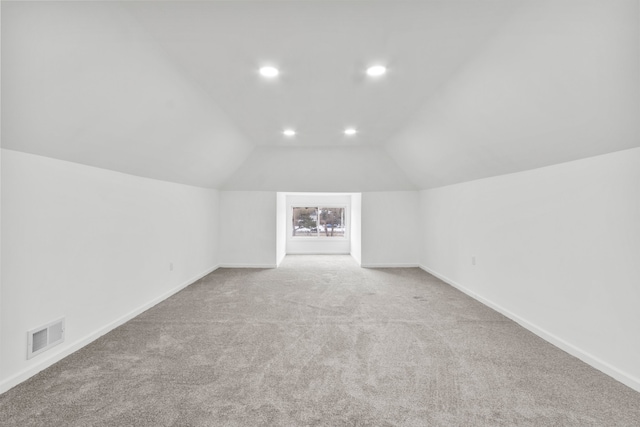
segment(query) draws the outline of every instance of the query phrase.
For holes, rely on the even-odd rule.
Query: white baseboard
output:
[[[218,267],[223,268],[247,268],[268,269],[272,269],[277,268],[277,264],[222,264]]]
[[[406,263],[384,264],[378,264],[362,263],[361,266],[363,268],[414,268],[419,267],[419,265],[415,263]]]
[[[510,311],[486,298],[481,296],[449,278],[432,270],[424,265],[419,265],[420,268],[461,291],[476,300],[502,314],[541,338],[620,382],[637,391],[640,392],[640,379],[633,376],[623,371],[576,346]]]
[[[220,267],[216,265],[195,276],[172,289],[133,310],[90,334],[72,343],[58,352],[39,360],[27,368],[11,376],[0,383],[0,394],[5,392],[73,353],[114,329],[130,320],[152,307],[161,302],[205,276],[219,268]]]

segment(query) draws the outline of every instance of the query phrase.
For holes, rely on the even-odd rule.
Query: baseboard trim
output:
[[[223,268],[246,268],[267,269],[272,269],[277,268],[277,264],[222,264],[218,267]]]
[[[639,392],[640,392],[640,379],[633,376],[621,370],[584,350],[525,319],[486,298],[485,298],[453,280],[423,265],[418,265],[421,269],[450,285],[485,305],[502,314],[541,338],[616,380]]]
[[[59,352],[39,360],[35,363],[27,368],[11,376],[0,383],[0,394],[7,391],[75,352],[116,328],[137,316],[143,312],[163,301],[212,272],[220,267],[216,265],[200,273],[168,291],[126,314],[111,322],[83,338],[81,338]]]
[[[415,263],[406,263],[384,264],[368,264],[362,263],[361,266],[363,268],[415,268],[419,267],[419,265]]]

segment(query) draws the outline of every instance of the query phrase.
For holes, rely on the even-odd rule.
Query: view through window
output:
[[[292,224],[292,233],[293,237],[345,237],[345,207],[293,207]]]

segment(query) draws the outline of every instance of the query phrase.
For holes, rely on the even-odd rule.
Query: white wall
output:
[[[260,191],[220,191],[220,206],[219,235],[220,265],[226,267],[250,267],[275,268],[277,263],[276,246],[277,233],[276,229],[277,219],[277,199],[276,192]]]
[[[287,230],[286,223],[287,219],[286,200],[286,193],[277,192],[276,221],[276,264],[280,265],[286,255],[286,246]]]
[[[4,391],[161,300],[215,268],[217,261],[218,191],[154,180],[14,151],[2,150],[2,271],[1,342],[0,391]],[[66,342],[30,360],[26,361],[27,331],[63,316],[66,320]]]
[[[0,226],[0,309],[1,311],[3,301],[2,294],[2,227]],[[0,148],[0,224],[2,223],[2,151]],[[0,351],[0,384],[2,384],[2,374],[3,358],[2,351]],[[0,341],[2,338],[2,317],[0,312]],[[0,385],[0,394],[5,389]],[[1,17],[1,11],[0,13],[0,19]],[[1,116],[1,110],[0,112],[0,118]]]
[[[418,219],[418,191],[396,191],[394,192],[370,192],[362,193],[361,209],[362,266],[367,267],[409,267],[418,265],[419,235],[418,230],[420,226]]]
[[[362,243],[361,241],[362,237],[361,229],[362,227],[361,222],[362,210],[361,206],[362,202],[362,193],[354,193],[351,197],[351,255],[360,266],[362,259]]]
[[[289,254],[349,254],[351,250],[350,243],[350,218],[351,194],[340,194],[304,193],[302,194],[288,194],[286,198],[287,200],[286,217],[286,231],[287,235],[286,246],[286,252]],[[317,238],[293,237],[292,210],[293,206],[304,207],[310,206],[321,207],[345,207],[345,218],[346,226],[344,238]]]
[[[420,220],[425,225],[421,240],[421,264],[427,269],[509,316],[548,340],[630,386],[640,391],[640,235],[640,148],[628,150],[534,170],[424,191],[420,195]],[[476,256],[476,265],[472,265],[472,256]]]

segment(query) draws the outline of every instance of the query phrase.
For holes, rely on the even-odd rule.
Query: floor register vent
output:
[[[64,341],[65,329],[65,319],[61,318],[44,326],[28,331],[28,340],[27,359],[29,359]]]

